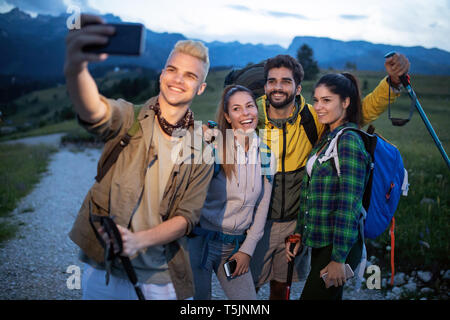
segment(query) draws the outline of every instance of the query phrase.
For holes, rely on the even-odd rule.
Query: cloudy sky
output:
[[[364,40],[372,42],[408,46],[420,45],[429,48],[435,47],[450,51],[450,0],[354,0],[328,1],[320,0],[195,0],[63,0],[0,0],[0,12],[6,12],[16,6],[33,15],[40,14],[48,14],[57,15],[67,11],[69,4],[77,4],[83,12],[102,13],[112,13],[119,16],[124,20],[144,23],[148,29],[159,32],[179,32],[187,37],[210,41],[216,40],[271,44],[278,44],[287,48],[294,36],[320,36],[343,40]]]

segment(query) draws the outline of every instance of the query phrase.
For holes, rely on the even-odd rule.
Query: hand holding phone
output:
[[[347,280],[353,277],[354,275],[354,273],[352,269],[349,264],[345,264],[345,279]],[[325,283],[325,287],[328,288],[335,284],[332,282],[328,280],[328,271],[321,276],[323,280]]]
[[[64,67],[64,72],[67,77],[77,77],[80,73],[82,71],[87,68],[88,63],[93,62],[98,62],[103,61],[107,58],[108,54],[93,54],[83,51],[84,46],[106,44],[108,41],[108,37],[114,34],[114,28],[105,24],[103,20],[100,16],[84,14],[81,14],[80,20],[81,24],[81,29],[73,29],[69,31],[66,37],[66,55]]]
[[[118,24],[106,24],[105,26],[113,27],[115,31],[112,35],[108,36],[108,41],[103,44],[93,44],[84,46],[82,51],[92,53],[105,53],[113,55],[133,55],[137,56],[143,54],[145,47],[145,28],[142,24],[136,23],[122,23]]]

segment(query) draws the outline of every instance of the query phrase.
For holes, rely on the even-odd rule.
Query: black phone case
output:
[[[113,55],[128,55],[137,56],[143,54],[145,47],[145,27],[141,24],[136,24],[129,23],[125,24],[107,24],[115,27],[115,34],[109,37],[108,43],[104,45],[90,45],[83,48],[83,52],[98,53],[105,53]]]

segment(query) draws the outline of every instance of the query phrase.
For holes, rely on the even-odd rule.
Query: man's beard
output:
[[[276,109],[282,109],[288,106],[293,102],[295,98],[295,94],[294,93],[290,95],[283,91],[273,91],[267,96],[268,102],[269,100],[270,105]],[[287,96],[286,99],[283,100],[278,102],[273,101],[272,96],[272,95],[276,93],[281,93],[286,95]]]

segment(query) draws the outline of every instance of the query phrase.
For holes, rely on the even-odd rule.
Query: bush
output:
[[[314,60],[314,54],[312,48],[310,47],[306,44],[304,44],[298,49],[297,54],[297,59],[301,64],[304,70],[304,80],[314,80],[317,76],[320,70],[319,69],[318,64],[316,60]]]

